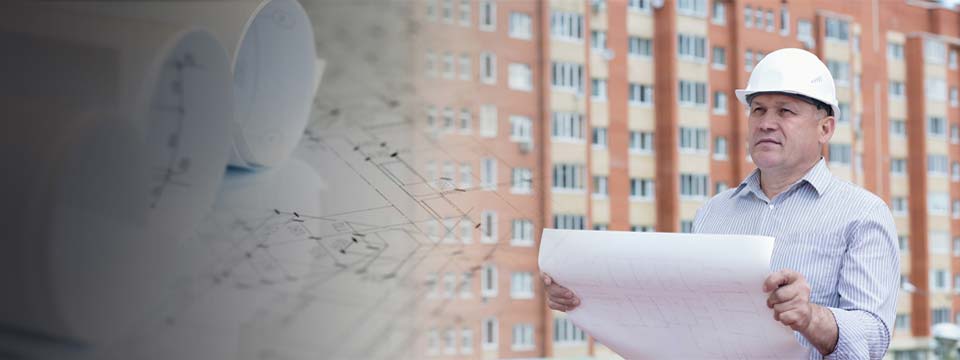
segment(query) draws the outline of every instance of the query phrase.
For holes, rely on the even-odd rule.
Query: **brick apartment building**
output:
[[[783,47],[805,48],[821,57],[835,76],[841,111],[834,137],[824,151],[832,172],[883,197],[892,208],[900,238],[903,280],[889,358],[920,358],[930,351],[931,325],[960,320],[960,203],[960,76],[957,53],[960,48],[960,12],[931,1],[663,0],[419,0],[411,10],[420,37],[411,50],[417,87],[424,105],[416,120],[430,139],[459,153],[421,159],[425,175],[469,191],[470,221],[443,220],[427,231],[463,246],[467,266],[424,274],[427,297],[444,303],[443,310],[425,319],[421,344],[424,356],[443,358],[605,357],[611,353],[545,306],[535,260],[542,227],[636,231],[689,232],[697,209],[713,194],[736,185],[755,168],[746,152],[746,110],[734,98],[733,89],[745,86],[753,66],[768,53]]]

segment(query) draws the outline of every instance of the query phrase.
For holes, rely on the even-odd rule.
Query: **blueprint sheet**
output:
[[[806,350],[798,343],[792,330],[773,319],[772,311],[766,307],[766,294],[762,292],[762,283],[768,273],[774,238],[760,236],[648,233],[544,229],[539,256],[540,269],[581,298],[581,304],[567,314],[573,322],[598,341],[627,359],[796,359],[806,357]]]

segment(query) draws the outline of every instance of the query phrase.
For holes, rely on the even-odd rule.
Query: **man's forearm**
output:
[[[839,328],[836,320],[832,312],[826,307],[815,304],[811,304],[813,317],[808,327],[800,333],[823,355],[827,355],[834,352],[839,338]]]

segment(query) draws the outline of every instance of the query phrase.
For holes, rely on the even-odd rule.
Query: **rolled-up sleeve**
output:
[[[852,224],[847,230],[846,237],[848,244],[841,268],[838,286],[839,306],[830,308],[836,320],[839,332],[837,344],[833,353],[828,355],[827,359],[881,359],[889,347],[891,334],[891,324],[895,318],[895,310],[899,287],[900,259],[895,227],[892,216],[886,205],[882,203],[872,207],[870,211],[864,214],[864,219]]]

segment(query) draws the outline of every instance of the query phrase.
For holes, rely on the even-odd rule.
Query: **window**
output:
[[[460,350],[462,354],[473,354],[473,333],[472,329],[466,328],[461,329],[461,345]]]
[[[928,164],[928,174],[932,176],[941,176],[945,177],[948,173],[948,160],[946,155],[932,155],[927,156]]]
[[[636,200],[652,200],[655,195],[655,187],[653,179],[645,178],[631,178],[630,181],[631,186],[630,191],[630,198]]]
[[[453,79],[455,71],[454,66],[454,55],[450,52],[444,52],[442,62],[442,74],[444,78],[449,79]]]
[[[482,348],[489,350],[494,350],[497,348],[498,340],[498,322],[496,318],[491,317],[484,320],[481,327],[482,329]]]
[[[936,308],[932,310],[932,324],[936,324],[950,322],[950,308]]]
[[[530,194],[532,191],[532,171],[528,168],[513,168],[512,170],[511,193],[518,194]]]
[[[890,163],[891,165],[891,171],[892,175],[897,176],[902,176],[906,174],[906,159],[900,158],[892,158]]]
[[[707,14],[706,0],[677,0],[677,10],[678,14],[705,18]]]
[[[460,111],[459,124],[459,128],[460,132],[466,134],[472,132],[472,115],[469,109],[463,108]]]
[[[905,252],[909,251],[909,239],[907,236],[903,235],[898,235],[898,243],[900,251]]]
[[[679,127],[679,145],[681,152],[685,152],[689,153],[693,152],[700,153],[705,152],[707,149],[708,130],[705,128],[701,128]]]
[[[480,225],[481,237],[480,243],[495,243],[498,241],[497,224],[497,214],[493,211],[485,211],[481,213],[481,227]]]
[[[678,57],[682,60],[687,60],[701,62],[706,62],[706,38],[701,36],[691,35],[679,33],[678,36]]]
[[[837,83],[841,85],[846,85],[849,81],[849,75],[850,71],[849,63],[840,61],[832,60],[827,59],[826,64],[830,72],[833,76]]]
[[[514,324],[513,329],[512,350],[517,351],[534,350],[534,328],[532,324]]]
[[[437,354],[439,351],[439,333],[437,329],[429,329],[427,337],[427,354]]]
[[[479,25],[479,29],[486,31],[491,31],[495,30],[496,26],[496,4],[491,0],[481,0],[479,7],[480,16]]]
[[[950,50],[948,56],[948,65],[951,70],[954,70],[958,68],[957,54],[956,50]]]
[[[591,48],[595,50],[605,51],[607,47],[607,41],[606,32],[601,30],[591,30]]]
[[[509,36],[513,38],[522,39],[531,39],[532,35],[531,28],[531,18],[528,14],[515,12],[510,12],[510,19]]]
[[[958,95],[958,90],[955,86],[950,88],[949,96],[950,106],[955,107],[956,107],[960,106],[960,95]]]
[[[436,120],[437,114],[436,107],[431,105],[425,106],[426,121],[426,125],[427,129],[431,129],[431,130],[435,129],[436,124]]]
[[[481,137],[496,137],[498,130],[497,108],[493,105],[480,105],[480,128],[479,132]]]
[[[712,64],[714,68],[718,68],[720,69],[725,68],[726,64],[726,57],[725,48],[721,47],[712,47]]]
[[[584,23],[582,14],[559,11],[553,11],[551,18],[551,35],[557,39],[572,41],[579,41],[583,39]]]
[[[592,193],[594,197],[602,198],[608,196],[607,176],[593,176],[593,191]]]
[[[904,45],[899,43],[887,43],[887,56],[889,60],[904,61]]]
[[[454,113],[453,109],[449,107],[445,107],[442,113],[443,125],[443,129],[448,132],[452,131],[454,127]]]
[[[425,6],[425,12],[427,19],[431,20],[435,20],[436,18],[436,0],[427,0]]]
[[[482,268],[481,287],[481,295],[484,297],[493,297],[497,296],[498,289],[497,288],[497,270],[494,264],[484,264]]]
[[[726,182],[719,181],[721,182],[715,182],[715,194],[717,194],[722,193],[722,192],[727,190],[729,187]]]
[[[496,178],[497,180],[497,167],[496,158],[488,158],[481,159],[480,186],[485,190],[495,190],[497,187]]]
[[[605,101],[607,98],[607,80],[605,79],[593,78],[591,85],[592,99],[596,101]]]
[[[831,143],[828,147],[829,151],[829,158],[828,160],[831,165],[844,165],[849,166],[851,162],[851,158],[852,154],[850,144],[835,144]]]
[[[628,5],[628,10],[634,11],[651,12],[650,0],[627,0]]]
[[[518,246],[532,246],[534,241],[533,238],[533,225],[532,221],[525,219],[515,219],[512,223],[512,232],[513,236],[511,240],[511,245]]]
[[[445,183],[451,187],[455,187],[455,167],[453,161],[444,161],[443,168],[442,176]]]
[[[566,112],[554,112],[552,122],[552,137],[555,139],[576,142],[582,141],[584,138],[584,119],[582,115],[583,114]]]
[[[932,64],[945,64],[947,55],[946,46],[944,43],[938,40],[930,38],[926,38],[924,42],[924,46],[925,62]]]
[[[707,103],[707,85],[703,82],[698,82],[683,80],[679,80],[679,94],[680,92],[679,102],[681,106],[694,107],[705,107]]]
[[[940,117],[927,117],[927,132],[928,136],[937,137],[946,137],[946,122],[944,118]]]
[[[960,200],[953,200],[952,205],[952,217],[955,219],[960,219]]]
[[[469,54],[464,53],[460,55],[459,65],[460,71],[460,76],[459,76],[461,80],[472,80],[472,72],[471,59]]]
[[[629,83],[629,87],[628,100],[631,105],[651,105],[653,102],[653,86],[648,84]]]
[[[952,247],[953,251],[952,252],[953,256],[960,256],[960,238],[953,238],[952,243]],[[956,288],[960,288],[960,284],[957,284]]]
[[[629,136],[630,136],[629,147],[630,152],[641,153],[653,153],[653,132],[648,132],[630,131]]]
[[[680,225],[680,232],[683,233],[692,233],[693,231],[693,221],[691,220],[681,220]]]
[[[714,0],[713,3],[712,22],[717,25],[724,25],[726,22],[726,5],[720,1]]]
[[[910,314],[899,313],[896,315],[895,326],[895,330],[906,331],[910,331]]]
[[[427,50],[425,56],[425,73],[427,77],[436,77],[436,54],[431,50]]]
[[[805,44],[809,48],[813,48],[815,44],[815,41],[812,35],[812,23],[807,20],[797,20],[797,39]]]
[[[600,223],[594,223],[593,226],[593,230],[598,231],[607,231],[608,229],[608,224]]]
[[[680,173],[680,192],[681,198],[702,198],[708,196],[708,175],[696,174],[686,174]]]
[[[908,206],[906,198],[902,197],[893,197],[891,203],[892,201],[892,211],[894,215],[906,215],[908,211]]]
[[[526,64],[510,63],[508,70],[509,74],[508,83],[508,88],[515,90],[528,91],[532,90],[532,72],[530,66]]]
[[[754,25],[755,23],[757,29],[762,29],[764,25],[763,20],[764,22],[764,11],[759,7],[755,9],[753,13],[754,17]]]
[[[533,286],[533,277],[531,272],[513,272],[511,275],[511,298],[518,299],[531,299],[534,297]]]
[[[579,344],[586,343],[587,340],[586,335],[583,331],[574,325],[569,319],[562,315],[555,315],[553,323],[553,341],[557,344]]]
[[[748,49],[745,51],[744,62],[744,66],[746,71],[752,71],[754,64],[753,54],[752,50]]]
[[[785,4],[780,8],[780,34],[784,36],[788,36],[790,31],[790,23],[789,10]]]
[[[768,9],[766,12],[766,31],[771,32],[775,31],[774,30],[774,15],[773,11]]]
[[[460,298],[470,298],[473,294],[472,289],[472,284],[473,272],[463,272],[461,275],[461,279],[459,287]]]
[[[554,222],[554,228],[559,229],[566,229],[581,230],[585,229],[585,219],[583,215],[561,214],[555,214],[553,218]]]
[[[649,58],[653,56],[653,50],[652,39],[633,36],[628,36],[628,56],[643,57]]]
[[[838,103],[839,114],[836,114],[836,124],[848,124],[850,121],[850,108],[849,103],[843,102]]]
[[[583,93],[583,77],[584,73],[583,69],[583,65],[575,63],[557,62],[552,62],[552,84],[554,89],[574,92],[579,93]]]
[[[931,271],[932,289],[940,291],[949,290],[948,276],[946,271],[942,269],[932,269]]]
[[[579,164],[572,164],[558,163],[553,165],[553,190],[582,190],[584,187],[583,178],[584,166]]]
[[[714,143],[714,159],[721,160],[726,160],[728,157],[727,141],[726,138],[721,136],[722,137],[716,137]]]
[[[899,81],[890,81],[888,86],[889,88],[888,92],[888,96],[892,99],[903,99],[905,92],[905,87],[903,82]]]
[[[481,70],[480,77],[482,82],[486,84],[495,84],[497,76],[496,73],[496,55],[492,53],[488,52],[484,52],[480,54],[480,62]]]
[[[956,182],[960,181],[960,162],[954,161],[951,166],[951,180],[955,182]]]
[[[594,127],[592,134],[592,145],[596,148],[606,148],[607,144],[607,127]]]
[[[634,232],[654,232],[654,228],[653,226],[641,225],[635,225],[631,226],[631,231]]]
[[[473,233],[474,227],[472,222],[469,218],[463,217],[459,223],[460,230],[460,234],[461,242],[465,244],[471,244],[473,241]]]
[[[452,0],[442,0],[442,5],[441,12],[442,20],[447,23],[452,23],[452,15],[453,11],[452,6],[453,8]]]
[[[455,292],[456,282],[456,274],[449,272],[444,274],[443,282],[444,284],[444,298],[448,299],[453,298]]]
[[[467,163],[462,163],[460,166],[460,187],[464,189],[470,188],[472,185],[472,166]]]
[[[826,29],[826,33],[825,38],[829,40],[843,41],[847,41],[849,37],[849,23],[845,20],[830,17],[826,17],[825,22]]]
[[[438,283],[439,277],[438,273],[433,272],[426,274],[425,286],[427,289],[427,298],[436,298],[438,294]]]
[[[927,194],[928,206],[928,212],[932,215],[947,215],[949,210],[949,194],[942,192],[930,192]]]
[[[510,115],[511,131],[511,141],[518,142],[532,142],[532,122],[529,117],[516,115]]]
[[[713,113],[719,115],[723,115],[727,114],[727,94],[721,91],[717,91],[713,93]]]
[[[465,26],[469,26],[471,22],[471,0],[460,0],[460,4],[459,15],[460,20],[459,21],[461,25]]]
[[[753,27],[753,12],[751,7],[749,6],[745,6],[744,11],[744,24],[745,28],[749,28],[748,29]]]
[[[945,80],[941,78],[929,78],[929,77],[925,79],[925,97],[934,100],[943,101],[947,101],[947,85]]]
[[[904,137],[906,133],[906,125],[904,120],[898,119],[890,119],[890,135],[898,137]]]

